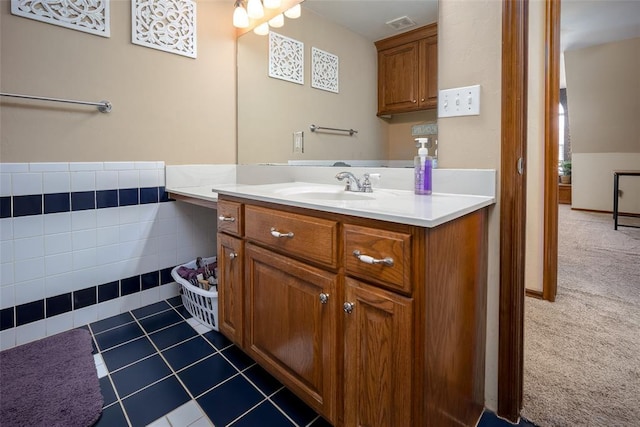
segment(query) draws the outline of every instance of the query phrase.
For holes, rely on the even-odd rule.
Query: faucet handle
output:
[[[372,187],[370,179],[370,175],[369,173],[365,173],[364,176],[364,180],[361,187],[363,192],[371,193],[372,191]]]

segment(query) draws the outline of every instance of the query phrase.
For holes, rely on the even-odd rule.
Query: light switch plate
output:
[[[480,115],[480,85],[473,86],[461,87],[457,88],[440,90],[438,97],[438,118],[455,117],[459,116]]]

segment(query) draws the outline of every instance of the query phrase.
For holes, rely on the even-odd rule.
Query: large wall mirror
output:
[[[348,1],[307,0],[302,3],[302,16],[297,19],[286,19],[283,28],[271,28],[275,38],[272,42],[279,50],[278,55],[272,55],[279,63],[276,72],[281,78],[269,77],[270,35],[258,35],[251,31],[239,37],[237,43],[238,129],[238,164],[304,162],[340,161],[356,163],[360,161],[376,161],[400,164],[404,161],[410,164],[416,152],[412,131],[413,125],[435,123],[437,114],[435,110],[399,114],[382,118],[377,116],[377,52],[373,42],[435,22],[438,16],[437,0],[411,1],[386,1],[382,0]],[[322,51],[318,55],[332,67],[337,64],[338,78],[321,89],[312,86],[312,49]],[[352,136],[345,132],[310,132],[310,125],[333,128],[358,130]],[[406,16],[416,24],[399,30],[385,23]],[[295,132],[303,132],[303,152],[294,149],[294,136]],[[299,65],[300,59],[305,64],[301,72],[291,69]],[[322,86],[322,80],[316,73],[314,86]],[[289,73],[295,73],[294,79],[284,80],[290,77]]]

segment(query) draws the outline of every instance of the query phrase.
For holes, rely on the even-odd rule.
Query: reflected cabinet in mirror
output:
[[[437,112],[433,95],[420,111],[379,115],[378,88],[378,52],[376,42],[430,25],[435,38],[435,24],[438,15],[437,0],[415,1],[341,1],[307,0],[302,3],[302,16],[297,19],[286,19],[283,27],[270,29],[270,34],[262,36],[249,31],[237,39],[238,141],[238,164],[305,162],[338,161],[348,162],[377,161],[380,165],[389,160],[411,162],[416,153],[415,142],[416,132],[435,137]],[[420,65],[430,56],[437,65],[437,52],[432,43],[425,59],[420,48],[397,56],[391,64],[395,67],[406,66],[413,60],[417,66],[415,73],[421,73]],[[401,92],[422,91],[418,83],[401,76],[396,86]],[[438,67],[433,65],[429,91],[437,93],[437,82],[433,75]],[[347,131],[324,130],[310,131],[310,125]]]

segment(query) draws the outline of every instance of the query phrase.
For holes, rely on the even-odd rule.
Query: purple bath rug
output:
[[[89,331],[82,329],[75,329],[0,352],[0,426],[42,426],[87,427],[93,425],[100,417],[103,401],[92,351],[91,337]]]

